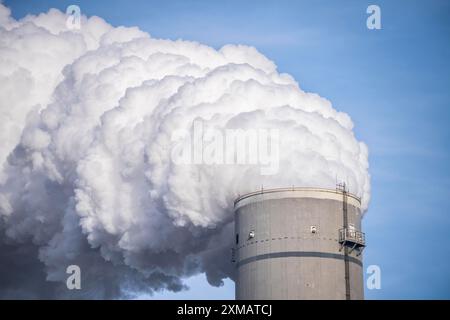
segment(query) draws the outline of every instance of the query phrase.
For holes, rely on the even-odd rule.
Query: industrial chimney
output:
[[[235,247],[233,251],[233,260],[237,267],[236,288],[236,299],[363,299],[362,252],[365,246],[365,236],[361,231],[361,218],[360,199],[346,191],[345,184],[341,184],[335,189],[303,188],[284,188],[263,190],[240,196],[235,202]]]

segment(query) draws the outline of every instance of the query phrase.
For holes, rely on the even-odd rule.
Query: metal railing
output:
[[[360,246],[365,246],[366,242],[365,241],[365,235],[363,232],[352,229],[347,228],[343,228],[339,230],[339,242],[342,243],[349,243],[356,244]]]
[[[295,191],[312,191],[329,193],[338,194],[342,194],[342,190],[336,189],[321,188],[307,187],[297,187],[291,186],[293,187],[277,188],[272,188],[266,189],[262,188],[258,191],[247,193],[243,195],[239,195],[234,202],[234,207],[236,207],[237,203],[242,200],[256,195],[272,193],[278,192]],[[361,199],[355,195],[349,193],[345,194],[351,198],[355,199],[359,203],[361,203]]]

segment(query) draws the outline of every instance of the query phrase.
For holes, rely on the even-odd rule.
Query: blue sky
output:
[[[19,18],[29,13],[36,14],[54,7],[64,11],[69,4],[78,4],[83,14],[100,16],[113,25],[137,26],[154,37],[193,40],[218,48],[229,43],[253,45],[278,65],[279,71],[290,73],[304,90],[318,93],[332,101],[335,108],[348,113],[354,119],[356,136],[368,145],[370,153],[370,171],[372,178],[372,200],[364,222],[368,245],[364,257],[365,267],[372,264],[380,265],[382,274],[382,289],[365,291],[367,299],[450,299],[450,8],[450,2],[445,0],[416,1],[408,0],[389,1],[339,0],[279,1],[86,1],[35,1],[15,0],[4,2],[12,11],[14,17]],[[173,298],[188,299],[207,298],[234,299],[234,284],[228,280],[223,288],[211,288],[202,274],[187,281],[192,290],[176,294],[170,293],[155,294],[155,298]],[[382,30],[366,29],[366,7],[371,4],[381,6]]]

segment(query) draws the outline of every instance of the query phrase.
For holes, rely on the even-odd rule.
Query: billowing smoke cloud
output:
[[[0,174],[0,297],[78,297],[115,298],[141,291],[184,290],[183,279],[203,271],[212,285],[220,285],[225,277],[233,277],[233,267],[230,261],[233,233],[233,201],[238,195],[265,187],[302,186],[335,187],[336,178],[347,181],[351,191],[362,198],[363,207],[367,208],[370,195],[367,146],[355,139],[349,116],[334,109],[329,101],[315,94],[302,91],[290,75],[277,73],[275,64],[252,47],[227,45],[219,50],[194,42],[155,39],[136,28],[113,27],[97,17],[82,18],[80,31],[66,29],[66,15],[56,10],[15,21],[6,7],[0,5],[0,160],[2,168]],[[216,131],[274,129],[279,131],[278,170],[272,174],[262,174],[259,165],[247,164],[174,163],[172,150],[181,145],[189,145],[189,138],[174,136],[179,131],[192,132],[197,122]],[[80,265],[82,272],[82,291],[70,291],[65,288],[66,267],[72,264]]]

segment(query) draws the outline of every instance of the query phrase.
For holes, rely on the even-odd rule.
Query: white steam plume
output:
[[[221,285],[222,279],[233,276],[229,253],[232,246],[233,200],[240,194],[264,187],[304,186],[335,187],[336,176],[348,182],[351,191],[362,198],[362,206],[366,210],[370,195],[367,146],[355,139],[349,116],[334,109],[329,101],[315,94],[303,92],[291,76],[277,73],[275,64],[252,47],[229,45],[217,50],[195,42],[154,39],[136,28],[112,27],[98,17],[82,18],[81,30],[67,30],[65,15],[57,10],[17,21],[10,17],[8,9],[0,4],[0,163],[3,168],[0,175],[0,296],[49,297],[56,296],[101,297],[120,297],[129,292],[184,289],[183,278],[203,271],[212,285]],[[258,165],[177,164],[172,161],[173,148],[188,141],[174,139],[174,132],[181,129],[191,131],[196,120],[214,129],[278,129],[280,134],[279,171],[271,175],[262,175]],[[65,290],[66,266],[78,264],[88,279],[80,294]],[[27,279],[47,277],[45,286],[31,287]],[[22,269],[28,272],[30,278],[16,276]],[[29,262],[31,254],[40,259]],[[25,254],[27,262],[19,263]]]

